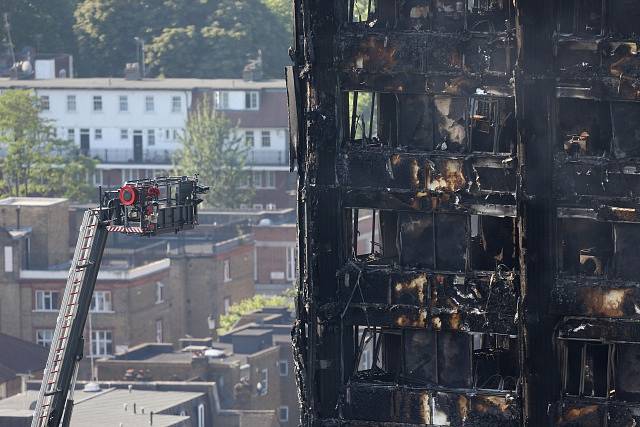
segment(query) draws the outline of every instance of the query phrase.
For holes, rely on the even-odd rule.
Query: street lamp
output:
[[[143,40],[139,37],[134,37],[134,39],[138,48],[137,49],[137,57],[141,72],[142,79],[146,78],[145,77],[145,60],[144,62],[145,54],[145,47],[144,40]]]

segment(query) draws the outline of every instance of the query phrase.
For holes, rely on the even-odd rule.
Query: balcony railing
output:
[[[151,149],[145,149],[136,153],[131,149],[92,149],[88,152],[90,156],[99,160],[103,163],[132,163],[161,164],[172,164],[173,150]],[[288,165],[289,159],[288,150],[277,150],[253,149],[249,151],[247,159],[247,165],[278,166]]]
[[[247,160],[247,164],[252,165],[271,165],[275,166],[288,165],[289,161],[289,155],[288,150],[275,150],[257,149],[253,149],[249,152]]]
[[[157,149],[144,149],[137,152],[132,149],[90,149],[88,153],[90,157],[97,159],[104,163],[135,163],[158,164],[171,164],[173,152],[169,150]]]

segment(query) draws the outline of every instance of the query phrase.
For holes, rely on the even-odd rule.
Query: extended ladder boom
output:
[[[127,182],[120,190],[103,193],[99,208],[87,210],[84,214],[54,334],[31,427],[56,427],[69,425],[73,408],[73,394],[79,363],[83,356],[84,343],[83,334],[102,257],[109,231],[142,236],[148,236],[193,228],[197,223],[197,205],[202,201],[198,196],[209,189],[198,185],[197,178],[179,177],[164,177]]]

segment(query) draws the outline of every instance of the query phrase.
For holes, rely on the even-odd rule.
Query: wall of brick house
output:
[[[183,316],[185,325],[182,335],[188,334],[194,337],[206,337],[211,336],[208,321],[209,315],[219,323],[219,316],[224,313],[224,298],[229,297],[232,303],[251,297],[255,292],[253,277],[253,243],[246,243],[227,252],[215,255],[180,255],[171,257],[171,268],[170,279],[172,292],[181,293],[184,299],[184,308],[179,308],[173,315],[177,322]],[[225,258],[230,260],[231,282],[224,283],[223,268]]]
[[[31,243],[29,267],[33,269],[42,269],[52,265],[63,263],[68,260],[69,252],[66,243],[69,239],[69,227],[68,218],[69,202],[65,199],[61,199],[58,203],[46,206],[22,206],[20,210],[20,227],[32,227],[32,232],[30,239]],[[8,205],[0,207],[0,227],[17,227],[16,206]]]
[[[251,407],[248,409],[276,409],[281,403],[281,381],[278,372],[277,363],[280,358],[279,349],[274,346],[249,356],[247,362],[251,367],[249,379],[252,392]],[[260,382],[262,369],[268,369],[268,392],[264,395],[257,394],[257,384]]]
[[[296,427],[299,423],[300,413],[298,399],[298,395],[294,369],[292,348],[290,342],[287,342],[278,344],[279,352],[279,356],[280,360],[287,360],[288,372],[286,376],[280,376],[279,369],[276,372],[280,379],[280,406],[287,406],[289,410],[289,415],[288,422],[280,422],[281,427]]]
[[[288,171],[275,171],[275,189],[256,189],[252,200],[252,204],[262,204],[263,208],[266,208],[267,204],[274,203],[278,209],[291,208],[296,206],[296,199],[295,190],[296,186],[295,181],[295,174],[293,174]]]
[[[287,247],[295,246],[297,242],[295,224],[263,226],[257,226],[253,228],[257,260],[256,283],[263,284],[289,284],[293,282],[287,279],[286,272],[288,260],[287,255]],[[272,278],[271,272],[285,273],[283,279]]]
[[[11,236],[4,230],[0,228],[0,332],[11,335],[21,337],[22,321],[21,312],[21,299],[20,286],[18,281],[20,264],[18,255],[22,250],[23,241],[13,240]],[[13,272],[5,272],[4,269],[5,262],[4,257],[4,248],[8,246],[12,247],[13,257]]]

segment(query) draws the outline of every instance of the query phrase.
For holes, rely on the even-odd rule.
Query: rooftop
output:
[[[94,89],[117,90],[188,90],[203,89],[238,90],[285,89],[285,80],[276,79],[259,81],[246,81],[242,79],[198,79],[176,78],[159,79],[127,80],[123,78],[102,78],[77,78],[30,80],[22,80],[0,79],[0,89],[19,88],[52,89]]]
[[[39,371],[44,369],[47,360],[48,350],[41,346],[12,336],[0,333],[0,381],[12,379],[17,374],[25,374]]]
[[[40,207],[51,206],[56,204],[63,203],[69,200],[65,198],[57,198],[35,197],[8,197],[0,200],[0,206],[33,206]]]
[[[165,415],[159,413],[181,404],[201,397],[203,393],[193,392],[173,391],[131,390],[108,388],[98,392],[85,392],[78,389],[74,394],[75,402],[71,426],[108,426],[121,425],[125,426],[148,425],[149,421],[149,412],[154,411],[153,426],[170,426],[181,425],[190,418],[185,416]],[[25,392],[0,401],[0,417],[30,417],[32,413],[32,407],[38,396],[38,390],[29,390]],[[136,414],[133,413],[133,403],[136,403]],[[146,414],[140,413],[143,407]]]

